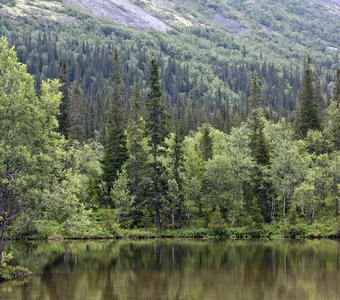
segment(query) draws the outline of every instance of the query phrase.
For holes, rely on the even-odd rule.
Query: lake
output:
[[[0,300],[6,300],[79,300],[134,299],[198,299],[249,299],[253,300],[302,299],[340,299],[340,242],[325,240],[297,242],[285,241],[205,241],[183,240],[149,240],[143,241],[120,240],[118,241],[88,241],[20,243],[13,245],[17,263],[24,265],[34,272],[34,276],[23,283],[6,283],[0,286]]]

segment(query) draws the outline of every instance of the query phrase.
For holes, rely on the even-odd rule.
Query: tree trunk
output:
[[[271,220],[274,221],[275,219],[275,215],[276,209],[275,200],[276,199],[272,198],[271,213]]]
[[[175,214],[176,213],[172,212],[171,217],[172,225],[172,229],[176,228],[175,227]]]
[[[2,265],[3,261],[3,257],[4,243],[5,245],[4,238],[4,228],[5,224],[3,223],[1,224],[0,241],[0,266]]]
[[[156,228],[159,230],[161,228],[160,211],[160,200],[161,196],[159,191],[158,180],[157,161],[157,145],[155,141],[153,144],[153,164],[154,162],[153,171],[154,188],[155,202],[155,218]]]
[[[156,207],[156,212],[155,217],[156,227],[158,231],[161,227],[160,216],[160,214],[159,207]]]
[[[286,216],[286,195],[284,191],[283,200],[283,216]]]

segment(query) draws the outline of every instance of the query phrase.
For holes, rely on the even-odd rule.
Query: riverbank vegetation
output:
[[[264,109],[261,94],[262,87],[257,72],[253,73],[248,101],[248,115],[246,121],[223,131],[202,120],[202,125],[184,135],[181,120],[170,119],[163,99],[157,60],[150,61],[149,87],[142,94],[139,85],[135,86],[127,110],[119,51],[114,51],[111,87],[107,94],[108,111],[103,130],[90,139],[85,138],[84,108],[81,87],[75,82],[71,91],[68,87],[68,68],[65,60],[59,62],[59,81],[43,81],[37,94],[33,78],[18,61],[14,50],[8,47],[6,40],[2,38],[0,50],[2,71],[0,80],[1,102],[1,174],[1,225],[0,254],[8,241],[18,237],[43,238],[140,237],[176,236],[288,237],[330,237],[338,235],[340,164],[339,141],[340,71],[334,76],[335,81],[330,83],[334,91],[328,100],[329,106],[324,110],[319,105],[313,66],[309,59],[305,61],[301,87],[294,121],[276,120]],[[226,123],[230,116],[226,110]]]

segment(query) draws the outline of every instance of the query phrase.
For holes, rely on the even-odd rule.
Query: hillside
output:
[[[282,44],[289,45],[288,51],[306,53],[312,48],[313,50],[334,52],[340,48],[340,38],[338,30],[340,26],[340,0],[312,0],[307,3],[293,0],[285,1],[260,0],[238,1],[225,0],[205,1],[196,1],[178,0],[174,1],[162,0],[123,0],[69,0],[57,1],[5,0],[1,11],[4,15],[14,18],[26,16],[38,19],[47,19],[69,25],[79,24],[80,19],[72,16],[72,10],[77,9],[92,16],[102,18],[122,25],[140,30],[176,31],[182,32],[191,28],[217,28],[221,33],[232,36],[241,44],[248,42],[258,42],[256,48],[265,51],[274,52],[286,56],[280,48]]]
[[[112,67],[111,54],[114,47],[120,48],[124,64],[125,96],[129,99],[133,84],[138,83],[146,94],[149,61],[151,56],[156,56],[160,63],[163,82],[164,96],[172,115],[180,114],[186,120],[185,131],[194,128],[204,120],[208,120],[218,127],[223,127],[217,119],[225,115],[225,110],[238,115],[244,120],[248,107],[248,98],[251,74],[255,69],[260,77],[263,86],[262,95],[264,104],[276,120],[282,117],[292,118],[295,110],[303,61],[308,56],[312,57],[319,79],[321,107],[326,107],[332,90],[335,69],[339,67],[338,55],[340,47],[340,0],[312,0],[307,3],[293,0],[278,0],[241,1],[221,0],[200,1],[178,0],[174,1],[160,0],[127,1],[117,0],[52,0],[48,1],[14,0],[3,0],[0,9],[0,34],[8,37],[11,44],[17,47],[20,60],[28,65],[28,69],[38,80],[57,77],[58,61],[66,56],[70,70],[69,86],[74,81],[79,80],[89,104],[87,109],[95,110],[94,128],[101,131],[105,118],[106,94],[109,89],[108,82]]]

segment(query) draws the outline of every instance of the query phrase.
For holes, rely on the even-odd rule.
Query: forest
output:
[[[0,41],[0,250],[0,265],[11,258],[10,243],[16,239],[146,237],[288,237],[292,238],[315,237],[338,237],[340,232],[339,206],[340,196],[340,73],[337,56],[321,60],[306,56],[297,64],[267,62],[261,55],[256,58],[245,47],[234,46],[238,56],[223,63],[215,62],[213,56],[198,58],[203,52],[185,52],[172,55],[171,40],[160,33],[153,39],[137,38],[138,34],[101,25],[102,41],[66,36],[61,30],[37,24],[19,26],[3,17],[1,24],[2,37]],[[112,41],[103,37],[111,34]]]

